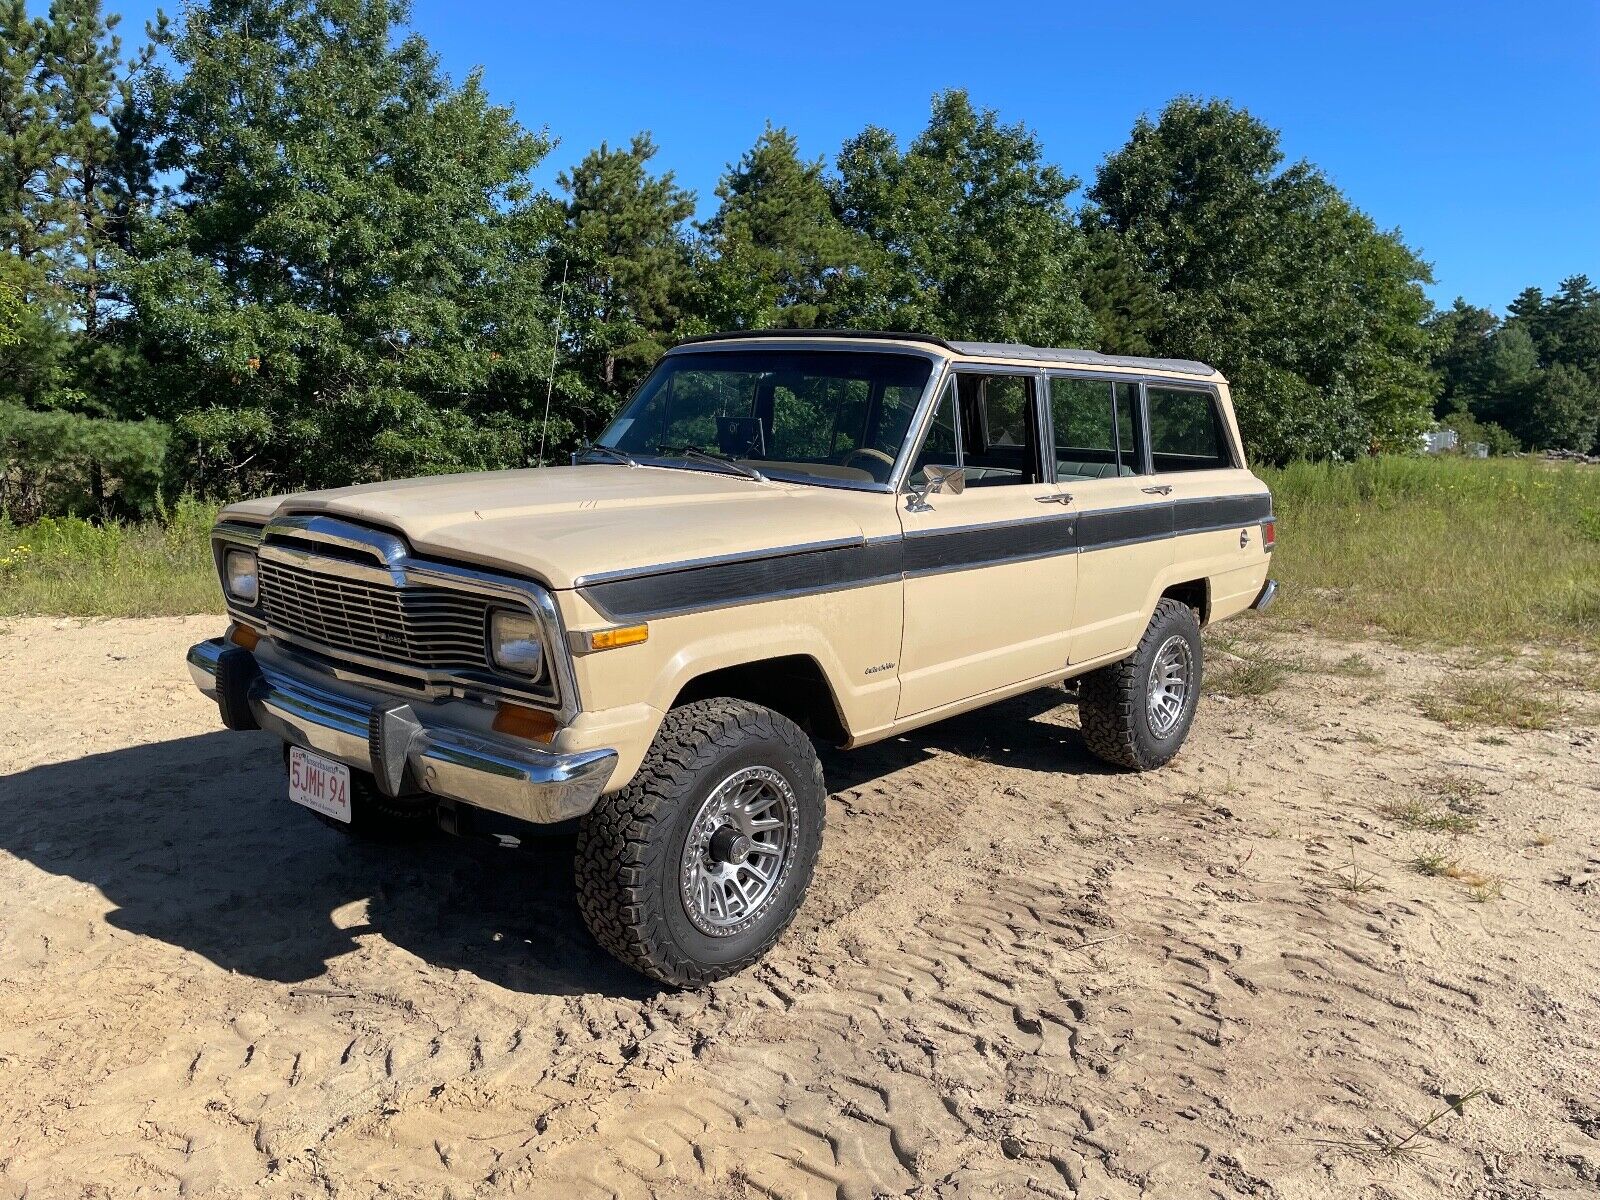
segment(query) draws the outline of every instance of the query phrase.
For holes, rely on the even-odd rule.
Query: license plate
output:
[[[289,796],[292,801],[345,824],[351,822],[350,789],[350,769],[343,764],[297,747],[291,749],[289,760]]]

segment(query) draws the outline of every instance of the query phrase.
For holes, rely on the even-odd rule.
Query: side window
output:
[[[1137,386],[1133,384],[1066,376],[1052,377],[1050,391],[1058,481],[1069,481],[1133,475],[1139,472],[1136,432]]]
[[[929,429],[912,467],[909,480],[912,486],[918,486],[925,482],[924,467],[929,464],[944,466],[960,466],[957,439],[956,414],[956,388],[947,384],[939,400]]]
[[[1118,436],[1119,474],[1130,475],[1142,473],[1136,422],[1140,421],[1137,383],[1119,383],[1113,385],[1116,409]]]
[[[957,375],[962,459],[968,486],[990,486],[1040,482],[1038,424],[1032,376],[1008,374],[989,375],[963,372]]]
[[[1155,472],[1169,472],[1229,468],[1235,464],[1213,394],[1163,386],[1150,386],[1147,391],[1152,456]]]

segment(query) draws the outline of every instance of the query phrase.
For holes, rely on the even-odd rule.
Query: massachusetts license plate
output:
[[[291,749],[289,760],[289,794],[291,800],[328,817],[347,823],[351,822],[350,769],[343,764],[296,747]]]

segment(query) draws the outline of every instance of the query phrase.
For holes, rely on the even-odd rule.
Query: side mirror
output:
[[[912,489],[907,511],[920,512],[929,510],[928,496],[935,493],[946,492],[952,495],[959,495],[965,490],[965,468],[956,466],[945,466],[930,464],[923,467],[924,483]]]

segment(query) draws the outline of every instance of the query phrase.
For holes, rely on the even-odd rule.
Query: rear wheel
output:
[[[634,778],[624,790],[602,798],[580,826],[575,867],[580,909],[594,937],[623,963],[667,984],[700,985],[734,974],[762,958],[793,919],[808,888],[821,843],[825,796],[820,764],[808,737],[786,717],[746,701],[718,697],[671,710]]]
[[[1114,765],[1142,771],[1162,766],[1175,756],[1188,735],[1196,711],[1202,679],[1203,653],[1198,620],[1191,608],[1175,599],[1162,599],[1134,653],[1125,660],[1083,676],[1079,690],[1080,723],[1085,742],[1095,755]]]

